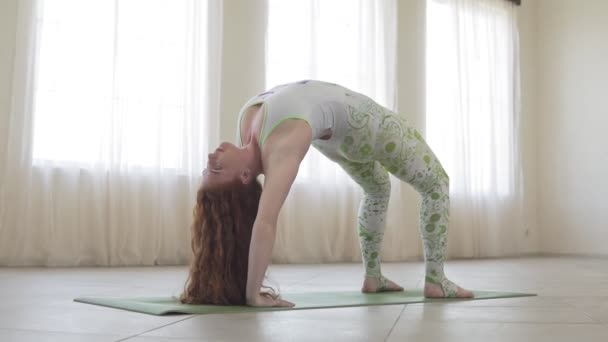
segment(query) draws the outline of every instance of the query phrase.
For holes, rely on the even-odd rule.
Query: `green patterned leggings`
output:
[[[387,280],[382,276],[381,269],[380,256],[390,192],[389,172],[402,181],[412,185],[422,197],[419,228],[422,237],[426,267],[426,282],[440,285],[446,297],[456,297],[457,286],[446,278],[443,268],[447,250],[447,239],[449,215],[449,179],[440,162],[415,128],[408,127],[404,119],[384,108],[373,104],[371,108],[352,108],[349,112],[349,127],[339,147],[334,144],[314,144],[317,149],[336,162],[362,187],[364,194],[360,204],[358,215],[358,231],[366,275],[380,279],[381,287],[386,286]],[[369,122],[377,122],[377,133],[366,139],[364,134],[359,134],[364,127],[350,123],[366,114]],[[365,161],[365,155],[370,155],[369,161]]]

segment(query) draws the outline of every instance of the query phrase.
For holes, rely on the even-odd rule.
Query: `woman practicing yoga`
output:
[[[421,195],[420,230],[423,242],[426,271],[424,295],[431,298],[455,297],[462,298],[473,297],[472,292],[462,289],[447,279],[443,268],[447,247],[449,199],[449,178],[438,160],[417,131],[409,126],[403,118],[365,96],[338,85],[317,81],[303,81],[278,86],[249,100],[240,111],[237,127],[237,146],[225,142],[209,155],[196,203],[192,228],[192,247],[194,255],[181,301],[185,303],[226,304],[261,306],[294,306],[289,302],[264,289],[263,280],[270,261],[277,228],[277,217],[297,174],[299,166],[311,145],[343,168],[364,191],[358,214],[358,231],[365,272],[361,292],[402,291],[402,287],[382,276],[380,258],[390,191],[389,172],[401,180],[413,186]],[[256,177],[261,174],[265,176],[263,190]]]

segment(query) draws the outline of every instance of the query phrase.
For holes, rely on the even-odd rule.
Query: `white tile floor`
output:
[[[221,315],[176,315],[160,317],[77,303],[71,300],[79,296],[170,296],[180,294],[186,274],[186,267],[88,268],[0,268],[0,341],[172,341],[407,341],[552,341],[608,341],[608,258],[539,257],[533,258],[462,261],[450,261],[446,267],[449,277],[468,288],[539,293],[537,297],[442,303],[403,305]],[[357,264],[335,264],[331,265],[273,265],[270,277],[280,284],[282,292],[358,290],[361,279],[361,267]],[[423,273],[422,262],[384,264],[385,274],[408,288],[420,287]]]

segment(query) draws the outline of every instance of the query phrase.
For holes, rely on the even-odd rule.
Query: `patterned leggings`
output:
[[[350,108],[350,122],[365,115],[376,118],[375,122],[380,122],[378,132],[373,139],[361,138],[357,131],[359,126],[352,124],[339,147],[329,148],[320,144],[314,146],[340,165],[363,189],[364,196],[360,204],[358,215],[358,231],[366,275],[380,279],[381,287],[386,286],[387,280],[381,274],[380,256],[390,192],[389,172],[401,180],[413,186],[422,197],[419,227],[423,243],[426,268],[426,282],[440,285],[446,297],[456,297],[457,287],[447,279],[444,273],[443,266],[446,255],[449,214],[449,178],[439,161],[416,129],[408,127],[404,119],[385,108],[373,104],[365,108]],[[371,161],[364,162],[352,160],[365,160],[364,155],[372,156]],[[366,145],[366,140],[375,142]]]

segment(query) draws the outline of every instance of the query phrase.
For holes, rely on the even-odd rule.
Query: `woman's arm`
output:
[[[246,292],[247,304],[254,306],[294,306],[288,302],[261,295],[260,291],[266,270],[271,260],[272,252],[276,234],[278,214],[289,192],[297,173],[301,159],[296,157],[282,156],[271,161],[266,169],[264,187],[261,197],[257,215],[253,228],[250,246]]]

